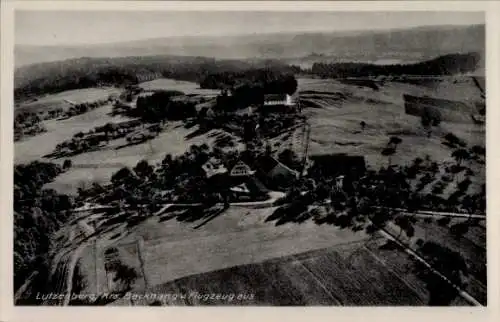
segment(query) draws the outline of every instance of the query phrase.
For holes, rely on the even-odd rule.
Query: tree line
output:
[[[437,76],[459,74],[474,71],[479,63],[480,57],[479,53],[467,53],[463,54],[452,54],[440,56],[434,59],[422,62],[410,64],[378,65],[366,63],[314,63],[312,67],[311,72],[322,77],[337,78],[357,77],[386,76],[424,75]]]

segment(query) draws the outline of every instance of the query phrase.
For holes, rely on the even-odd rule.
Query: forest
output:
[[[37,275],[30,285],[33,289],[44,290],[48,275],[49,262],[48,253],[51,247],[51,234],[58,230],[67,219],[73,206],[73,200],[71,196],[59,194],[52,189],[42,189],[43,185],[51,181],[66,169],[68,165],[62,167],[56,164],[35,161],[28,164],[16,165],[14,171],[14,287],[15,291],[27,281],[31,274],[36,271]]]

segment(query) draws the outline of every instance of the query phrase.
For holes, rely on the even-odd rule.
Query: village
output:
[[[486,226],[486,90],[484,68],[484,24],[457,26],[426,25],[427,13],[419,17],[418,27],[374,32],[371,27],[348,36],[333,26],[320,33],[295,30],[305,14],[273,13],[264,19],[265,13],[245,13],[249,17],[220,29],[221,37],[194,37],[150,38],[155,33],[177,33],[214,18],[211,25],[223,24],[240,13],[213,15],[207,12],[203,16],[150,14],[141,26],[126,30],[137,22],[121,13],[102,20],[101,31],[92,33],[96,40],[111,30],[119,37],[139,37],[121,44],[103,38],[101,43],[72,49],[16,46],[16,63],[34,60],[35,64],[19,65],[14,72],[14,300],[17,305],[201,306],[205,305],[314,306],[483,306],[487,305]],[[30,35],[41,32],[33,22],[49,13],[20,13],[15,22],[31,28]],[[225,34],[250,22],[252,34],[233,36]],[[277,34],[259,33],[278,22],[283,25]],[[57,19],[48,20],[62,26],[48,36],[72,29]],[[324,20],[325,25],[337,25],[345,13]],[[308,26],[324,19],[316,13],[306,21]],[[69,21],[76,23],[87,14],[81,12]],[[84,32],[74,40],[84,41]],[[372,21],[386,22],[375,15]],[[206,30],[189,31],[194,35]],[[91,22],[84,29],[93,30]]]

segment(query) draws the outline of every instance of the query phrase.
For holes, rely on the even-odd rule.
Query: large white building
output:
[[[288,106],[292,107],[296,105],[291,95],[287,94],[268,94],[264,96],[264,106]]]

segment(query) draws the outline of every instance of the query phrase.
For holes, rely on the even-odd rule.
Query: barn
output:
[[[283,188],[289,186],[295,180],[299,177],[299,173],[296,171],[288,167],[274,158],[270,156],[260,156],[255,162],[255,166],[258,170],[258,174],[261,180],[269,186],[275,188]]]

